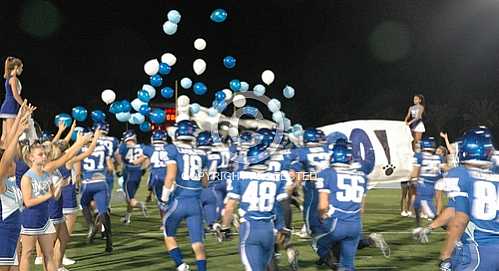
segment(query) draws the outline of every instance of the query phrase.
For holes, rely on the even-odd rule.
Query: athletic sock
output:
[[[197,270],[200,271],[206,271],[207,269],[207,261],[205,260],[197,260],[196,262],[197,266]]]
[[[178,247],[169,251],[169,254],[170,256],[174,261],[176,265],[176,267],[180,266],[183,262],[183,259],[182,254],[179,248]]]

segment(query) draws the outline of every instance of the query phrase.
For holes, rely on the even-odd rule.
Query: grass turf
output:
[[[139,270],[143,271],[164,270],[175,270],[172,260],[168,256],[164,249],[162,233],[159,229],[160,221],[157,208],[154,203],[149,205],[149,218],[144,218],[137,210],[133,213],[131,225],[124,225],[120,223],[120,217],[126,208],[119,194],[114,194],[112,213],[114,250],[111,255],[104,253],[104,247],[105,241],[97,239],[93,245],[87,245],[85,241],[86,229],[82,216],[78,218],[76,230],[69,245],[67,256],[78,261],[75,265],[66,267],[71,270]],[[430,236],[431,244],[418,244],[412,238],[410,232],[414,226],[414,218],[404,218],[400,216],[399,205],[399,190],[393,189],[373,189],[368,194],[363,226],[366,233],[382,232],[392,251],[390,258],[384,258],[377,248],[367,248],[359,251],[356,258],[356,265],[358,270],[436,270],[438,254],[444,235],[440,229]],[[209,270],[243,270],[238,249],[238,238],[219,244],[212,235],[206,235],[206,247]],[[310,246],[310,240],[302,240],[293,235],[293,241],[300,253],[300,270],[306,271],[313,270],[329,270],[324,267],[318,267],[314,264],[317,259]],[[186,262],[191,266],[191,270],[196,270],[194,256],[191,250],[185,225],[178,230],[178,241]],[[302,225],[301,216],[296,209],[294,216],[294,229],[300,229]],[[287,261],[284,253],[280,261],[280,270],[288,270],[286,266]],[[145,199],[145,190],[142,186],[136,198]],[[34,270],[41,270],[39,265]]]

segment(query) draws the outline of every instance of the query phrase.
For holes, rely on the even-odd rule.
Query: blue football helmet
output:
[[[315,128],[307,128],[303,133],[303,142],[304,144],[315,143],[319,143],[319,138],[317,135],[317,129]]]
[[[459,160],[462,162],[471,161],[475,162],[484,161],[490,161],[491,156],[494,150],[492,139],[490,131],[480,128],[475,128],[465,133],[462,139],[462,143],[459,149]]]
[[[318,129],[316,129],[316,135],[318,138],[318,142],[322,143],[326,143],[327,141],[325,134],[322,130]]]
[[[352,148],[347,145],[349,144],[335,144],[332,149],[331,162],[331,164],[350,164],[352,160]]]
[[[253,146],[248,149],[247,156],[247,161],[249,165],[258,165],[265,164],[266,161],[270,159],[270,156],[266,149],[267,146],[260,144],[259,145]]]
[[[252,132],[250,131],[244,131],[240,133],[239,138],[239,143],[244,146],[251,146],[255,144],[255,140]]]
[[[421,138],[420,145],[421,150],[426,151],[435,151],[436,147],[435,137],[426,137],[422,139]]]
[[[132,130],[128,130],[124,132],[123,131],[122,138],[122,142],[126,143],[126,142],[130,140],[134,140],[136,143],[137,141],[136,133]]]
[[[53,134],[47,131],[42,131],[42,132],[38,140],[41,142],[45,142],[50,141],[48,142],[52,141],[52,140],[54,136]]]
[[[102,132],[106,134],[109,133],[110,127],[111,126],[107,123],[99,122],[95,122],[92,127],[92,131],[96,132],[95,131],[96,129],[100,129],[101,131]]]
[[[153,132],[151,138],[151,144],[160,143],[166,143],[167,141],[167,135],[165,131],[159,130],[157,130]]]
[[[195,131],[195,127],[194,123],[188,120],[184,120],[177,123],[177,129],[175,132],[175,138],[178,140],[191,140],[191,141],[195,139],[194,133]]]
[[[205,149],[207,149],[211,147],[213,143],[213,140],[210,132],[208,131],[203,131],[199,133],[196,139],[196,143],[197,147]]]

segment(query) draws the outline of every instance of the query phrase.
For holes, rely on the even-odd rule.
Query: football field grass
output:
[[[111,255],[104,253],[104,240],[97,239],[93,245],[87,245],[85,241],[86,229],[82,216],[78,218],[77,227],[66,254],[71,258],[77,260],[76,264],[68,267],[69,270],[138,270],[142,271],[165,270],[175,270],[174,266],[163,246],[163,235],[159,229],[160,221],[155,203],[149,204],[149,218],[144,218],[138,211],[134,212],[131,225],[124,225],[120,223],[120,217],[126,208],[119,195],[115,193],[113,202],[112,215],[114,242],[114,250]],[[442,230],[435,231],[431,236],[430,244],[419,244],[414,241],[410,233],[414,225],[414,218],[404,218],[400,216],[399,205],[399,189],[372,189],[368,194],[364,219],[364,233],[381,232],[392,249],[390,258],[385,258],[377,248],[367,248],[359,251],[356,260],[357,270],[436,270],[439,248],[445,236]],[[209,270],[243,270],[238,249],[238,235],[228,242],[218,243],[212,235],[206,235],[206,247]],[[293,240],[300,253],[300,270],[329,270],[324,267],[315,266],[316,257],[310,246],[310,240],[303,240],[293,235]],[[185,225],[180,228],[178,235],[178,241],[186,262],[191,266],[191,270],[196,270],[195,263],[188,239]],[[294,215],[294,226],[295,230],[301,229],[302,223],[301,216],[296,209]],[[280,270],[288,270],[285,252],[280,259]],[[141,187],[137,198],[145,199],[145,188]]]

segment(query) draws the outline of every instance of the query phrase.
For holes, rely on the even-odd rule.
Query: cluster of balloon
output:
[[[225,56],[223,60],[223,64],[227,69],[231,69],[235,67],[236,65],[236,59],[234,57],[230,56]]]
[[[227,18],[227,13],[224,9],[218,8],[211,12],[210,18],[213,22],[220,23],[224,22]]]
[[[163,30],[165,34],[169,35],[173,35],[176,33],[178,26],[179,21],[180,23],[181,18],[181,14],[176,10],[171,10],[167,13],[167,17],[168,19],[163,25]]]
[[[66,113],[61,113],[57,115],[56,114],[54,121],[55,126],[59,126],[63,122],[66,127],[70,127],[73,121],[70,115]]]
[[[77,121],[82,122],[86,120],[88,113],[88,111],[82,106],[77,106],[72,109],[72,117]]]

